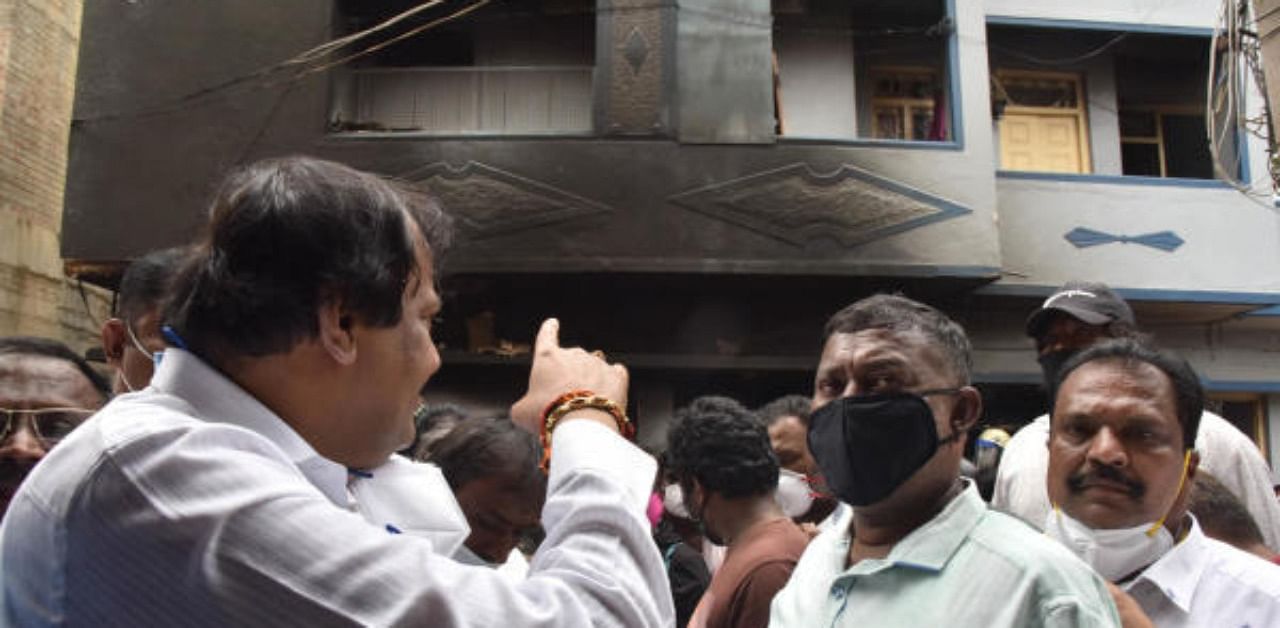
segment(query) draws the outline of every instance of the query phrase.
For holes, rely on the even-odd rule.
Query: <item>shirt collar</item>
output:
[[[1139,582],[1146,581],[1157,591],[1185,613],[1190,613],[1192,599],[1208,561],[1206,555],[1208,549],[1203,533],[1194,517],[1188,513],[1190,528],[1184,538],[1163,556],[1141,573],[1130,586],[1130,589]]]
[[[939,572],[965,541],[972,530],[986,513],[987,508],[979,495],[975,483],[967,482],[966,488],[948,504],[937,516],[902,539],[889,554],[888,561],[899,566]]]
[[[987,507],[979,495],[975,484],[966,481],[966,488],[949,502],[938,515],[909,534],[897,543],[885,560],[863,560],[845,570],[844,566],[851,538],[846,528],[842,533],[842,541],[836,545],[840,549],[832,559],[839,562],[834,572],[850,574],[867,574],[893,566],[936,572],[940,572],[948,561],[964,543],[968,536],[987,512]]]
[[[152,380],[152,386],[160,391],[177,397],[190,405],[196,417],[206,421],[234,425],[251,431],[273,442],[295,466],[328,498],[336,504],[345,507],[348,501],[346,490],[347,471],[344,467],[321,456],[282,419],[246,391],[192,353],[173,347],[167,348]]]

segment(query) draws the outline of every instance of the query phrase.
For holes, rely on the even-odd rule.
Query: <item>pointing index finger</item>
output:
[[[555,318],[549,318],[543,322],[540,328],[535,341],[535,351],[539,353],[548,350],[559,347],[559,321]]]

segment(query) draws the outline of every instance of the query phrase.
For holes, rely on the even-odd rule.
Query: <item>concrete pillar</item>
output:
[[[23,334],[60,338],[79,350],[96,343],[98,323],[107,313],[110,299],[107,292],[86,286],[85,299],[63,273],[60,240],[68,142],[73,102],[83,0],[0,0],[0,335]]]

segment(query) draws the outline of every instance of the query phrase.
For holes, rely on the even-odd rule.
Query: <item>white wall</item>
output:
[[[1120,146],[1120,137],[1116,83],[1113,59],[1108,55],[1104,55],[1089,64],[1085,73],[1085,94],[1088,105],[1087,112],[1090,138],[1093,173],[1105,175],[1122,175],[1123,170]]]
[[[984,0],[985,12],[990,16],[1088,21],[1204,28],[1214,24],[1220,3],[1215,0],[1077,0],[1069,3],[1058,0]]]
[[[1059,285],[1070,278],[1090,277],[1116,287],[1208,291],[1280,292],[1280,226],[1275,208],[1255,203],[1233,189],[1002,178],[997,181],[1004,268],[1013,275],[1005,284]],[[1109,244],[1081,249],[1068,242],[1063,235],[1079,226],[1116,235],[1133,236],[1172,229],[1186,244],[1172,253],[1136,244]]]
[[[774,33],[774,46],[778,56],[784,135],[792,136],[843,139],[857,138],[857,122],[853,38],[844,33],[810,32],[781,28]]]

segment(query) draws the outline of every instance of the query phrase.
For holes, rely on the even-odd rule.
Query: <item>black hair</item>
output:
[[[1201,470],[1196,474],[1191,491],[1188,508],[1207,535],[1242,549],[1254,545],[1266,545],[1262,534],[1255,520],[1241,501],[1224,485],[1208,472]]]
[[[171,282],[179,270],[186,255],[186,248],[175,247],[150,252],[130,263],[123,274],[116,297],[115,308],[115,316],[133,325],[138,318],[149,312],[162,310],[163,303],[170,293]]]
[[[399,453],[420,460],[429,459],[436,445],[459,423],[467,419],[466,411],[461,407],[453,403],[429,404],[423,403],[414,415],[415,435],[413,443]]]
[[[1097,361],[1119,361],[1128,369],[1139,364],[1149,364],[1163,373],[1169,380],[1175,396],[1174,402],[1185,449],[1193,449],[1205,403],[1205,393],[1197,375],[1186,360],[1173,354],[1161,351],[1148,344],[1132,338],[1121,338],[1103,341],[1080,351],[1069,359],[1059,371],[1051,389],[1060,392],[1062,385],[1073,371],[1087,363]]]
[[[449,484],[455,491],[474,480],[492,476],[499,476],[511,481],[522,490],[545,492],[545,476],[539,468],[541,452],[538,441],[531,433],[518,427],[505,416],[463,420],[436,444],[428,461],[438,465]]]
[[[970,382],[972,369],[972,348],[964,329],[957,323],[935,308],[899,295],[877,294],[853,303],[833,315],[828,321],[824,329],[824,340],[837,333],[850,334],[870,329],[881,329],[894,332],[918,332],[938,345],[954,376],[965,386]]]
[[[769,402],[757,410],[757,415],[767,428],[785,417],[794,416],[801,420],[803,424],[808,425],[809,421],[811,402],[809,398],[799,395],[788,395]]]
[[[668,435],[666,458],[668,472],[678,479],[685,490],[690,490],[694,478],[708,491],[730,499],[766,494],[776,488],[779,474],[779,464],[764,427],[756,416],[736,401],[723,397],[703,396],[677,411]]]
[[[165,317],[192,350],[216,361],[221,356],[261,356],[288,351],[297,343],[318,335],[317,312],[323,305],[336,302],[363,324],[381,327],[394,325],[401,320],[403,291],[417,278],[413,228],[421,232],[438,267],[450,239],[451,224],[436,201],[425,192],[336,163],[307,157],[290,157],[257,162],[228,175],[215,196],[205,234],[197,241],[176,280]]]
[[[46,357],[63,360],[72,364],[85,376],[93,387],[101,396],[104,401],[111,396],[111,388],[108,380],[89,365],[85,358],[75,352],[62,342],[45,338],[21,336],[0,337],[0,355],[22,355]]]

